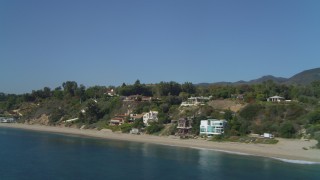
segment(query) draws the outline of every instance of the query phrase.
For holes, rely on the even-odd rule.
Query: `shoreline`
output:
[[[181,147],[196,149],[211,150],[215,151],[234,154],[256,156],[270,158],[290,163],[307,164],[320,164],[320,150],[311,148],[318,142],[314,140],[307,141],[295,139],[288,139],[276,138],[280,141],[276,144],[249,144],[234,142],[214,142],[201,139],[179,139],[178,137],[174,138],[170,136],[166,136],[138,135],[111,132],[108,130],[93,130],[64,127],[39,125],[33,125],[14,123],[10,124],[0,123],[0,127],[20,129],[55,133],[84,136],[108,140],[117,140],[134,142],[147,143],[170,146]],[[308,150],[304,150],[303,148],[308,148]]]

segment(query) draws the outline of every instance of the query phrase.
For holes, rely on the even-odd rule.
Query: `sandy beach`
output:
[[[294,162],[302,162],[306,163],[311,162],[316,162],[320,163],[320,150],[311,148],[318,142],[314,140],[307,141],[303,140],[292,139],[286,139],[276,138],[280,141],[276,144],[252,144],[229,142],[214,142],[201,139],[179,139],[178,137],[166,136],[138,135],[127,134],[119,133],[115,133],[108,130],[90,130],[62,127],[58,127],[38,125],[34,125],[20,124],[14,123],[10,124],[0,123],[0,127],[15,128],[38,131],[39,131],[68,134],[88,136],[98,138],[138,142],[145,143],[149,143],[165,145],[193,148],[205,149],[228,152],[231,153],[238,153],[266,157],[281,159],[285,159],[290,160]]]

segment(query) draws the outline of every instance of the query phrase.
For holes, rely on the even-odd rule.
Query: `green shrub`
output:
[[[279,131],[281,132],[279,132],[281,137],[288,138],[293,138],[295,135],[296,131],[292,122],[286,122],[281,125]]]
[[[313,124],[318,123],[320,122],[320,112],[318,109],[317,111],[311,112],[308,116],[309,123]]]
[[[123,124],[119,126],[121,130],[122,133],[129,133],[132,128],[133,125],[131,124],[126,123],[124,124]]]
[[[315,124],[317,125],[310,125],[308,126],[306,132],[308,133],[306,134],[310,134],[313,138],[316,132],[320,132],[320,124]]]
[[[216,141],[220,142],[225,140],[223,133],[222,135],[217,135],[213,136],[212,140],[215,141]]]
[[[53,111],[49,117],[49,121],[52,123],[58,122],[65,114],[65,110],[64,112],[63,108],[57,108],[54,110]]]
[[[164,126],[156,122],[152,122],[151,124],[150,122],[150,126],[146,127],[146,131],[148,134],[152,134],[160,131],[164,128]]]

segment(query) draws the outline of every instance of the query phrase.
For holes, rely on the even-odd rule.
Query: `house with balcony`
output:
[[[178,122],[177,127],[178,131],[178,135],[182,136],[187,135],[189,134],[192,128],[192,120],[187,118],[181,118],[176,122]]]
[[[208,119],[206,120],[201,120],[200,125],[200,135],[212,136],[213,135],[220,135],[224,133],[224,130],[226,126],[227,122],[226,120]]]

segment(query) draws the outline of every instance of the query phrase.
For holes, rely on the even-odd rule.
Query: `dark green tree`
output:
[[[105,91],[106,87],[102,86],[95,86],[87,88],[85,92],[85,96],[87,99],[91,98],[98,99],[96,98],[101,98],[103,95]]]
[[[81,84],[77,89],[75,93],[76,96],[80,98],[81,101],[85,101],[86,99],[85,93],[86,89],[86,87],[85,86]]]
[[[0,101],[5,101],[7,99],[6,94],[1,92],[0,95]]]
[[[316,110],[316,111],[311,112],[308,116],[309,123],[312,124],[320,123],[320,110]]]
[[[87,105],[87,109],[85,115],[86,113],[86,119],[89,124],[95,123],[96,122],[101,118],[100,109],[98,106],[98,104],[94,101],[89,101]]]
[[[66,81],[68,82],[64,82],[62,85],[62,86],[64,89],[65,96],[66,95],[68,95],[72,97],[75,96],[76,91],[78,87],[77,83],[74,81]]]
[[[188,93],[189,94],[195,94],[196,92],[196,87],[190,82],[185,82],[185,83],[181,85],[181,91],[184,92]]]
[[[50,88],[48,87],[44,87],[43,92],[43,98],[48,98],[52,96],[52,93]]]
[[[159,89],[160,96],[169,96],[167,95],[178,96],[180,94],[181,90],[181,85],[179,83],[172,81],[170,82],[161,82],[157,85],[158,87],[158,91]]]
[[[30,94],[28,93],[27,93],[23,95],[23,98],[25,102],[32,102],[36,100],[36,98]]]
[[[207,119],[206,116],[200,116],[192,118],[192,130],[191,128],[192,133],[198,135],[200,132],[200,124],[201,120],[205,120]]]
[[[230,110],[225,110],[224,115],[224,119],[228,121],[232,119],[233,117],[233,112],[229,109]]]
[[[60,86],[56,88],[55,89],[53,92],[53,96],[58,99],[62,100],[64,95],[63,94],[62,88]]]
[[[228,121],[226,130],[225,131],[226,134],[232,136],[238,136],[240,135],[240,131],[241,123],[238,119],[236,115],[234,118]]]

